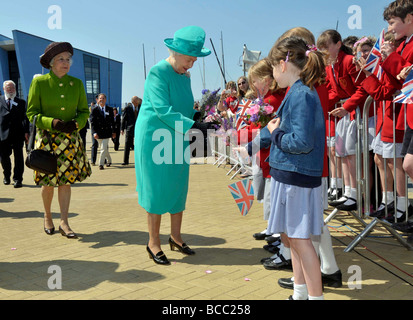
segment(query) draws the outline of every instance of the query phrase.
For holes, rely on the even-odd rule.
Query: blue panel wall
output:
[[[16,30],[14,30],[13,35],[15,44],[17,60],[18,61],[23,93],[25,97],[27,97],[31,82],[35,74],[44,74],[50,71],[46,69],[42,69],[39,60],[45,49],[52,41]],[[110,96],[110,105],[120,107],[122,100],[122,70],[123,64],[114,60],[110,60],[110,91],[109,93],[108,68],[108,59],[85,51],[74,48],[73,63],[69,75],[81,79],[85,85],[85,78],[83,58],[83,53],[100,59],[100,72],[101,92]],[[3,64],[0,52],[0,63]]]
[[[9,65],[8,56],[8,52],[0,48],[0,82],[1,92],[3,92],[3,82],[10,79],[8,78],[10,77],[8,63]]]

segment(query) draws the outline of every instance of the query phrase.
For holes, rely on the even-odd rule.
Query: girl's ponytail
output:
[[[320,84],[325,82],[326,73],[325,68],[324,55],[314,46],[312,46],[306,51],[307,61],[301,73],[301,78],[304,84],[308,86],[313,89],[315,85]]]
[[[271,64],[274,66],[278,64],[280,60],[288,61],[301,70],[300,77],[304,84],[308,86],[312,89],[319,83],[323,83],[325,80],[325,68],[324,55],[314,46],[309,46],[300,38],[292,36],[284,39],[276,43],[270,51],[268,58]]]

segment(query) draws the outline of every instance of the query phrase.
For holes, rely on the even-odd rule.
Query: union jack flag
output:
[[[377,76],[381,76],[382,71],[381,70],[381,66],[379,65],[379,61],[381,57],[381,46],[384,42],[385,29],[383,29],[380,35],[372,49],[367,59],[364,69],[372,73]]]
[[[393,101],[394,102],[399,103],[403,103],[412,104],[413,102],[412,98],[413,94],[413,72],[411,71],[410,71],[402,87],[401,92]]]
[[[233,196],[238,207],[242,215],[242,216],[246,216],[251,208],[253,204],[254,198],[254,193],[252,185],[252,180],[248,179],[244,179],[228,186],[232,195]]]
[[[247,123],[245,123],[245,119],[247,115],[247,111],[250,107],[250,105],[252,101],[248,99],[242,98],[238,105],[238,107],[236,113],[236,130],[238,131],[243,128],[247,126]]]

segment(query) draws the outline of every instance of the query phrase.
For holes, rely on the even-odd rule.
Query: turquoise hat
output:
[[[179,53],[190,56],[197,57],[203,57],[207,56],[211,54],[210,50],[204,47],[206,33],[202,28],[195,26],[189,26],[181,29],[175,32],[174,38],[168,38],[164,40],[165,45],[170,49]]]

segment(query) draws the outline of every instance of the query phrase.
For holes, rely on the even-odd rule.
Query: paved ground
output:
[[[163,249],[172,262],[172,266],[157,266],[149,259],[145,249],[147,241],[146,213],[138,206],[133,165],[122,167],[123,151],[114,152],[111,144],[111,154],[114,160],[113,166],[102,171],[93,166],[92,178],[72,188],[70,223],[79,236],[79,240],[69,240],[59,234],[48,236],[43,232],[43,207],[39,189],[33,184],[30,170],[25,171],[24,188],[15,190],[12,186],[0,185],[0,299],[118,300],[285,300],[292,292],[277,286],[277,278],[292,276],[290,271],[270,271],[263,268],[259,260],[271,255],[261,248],[265,242],[253,240],[252,234],[266,228],[262,216],[262,205],[255,202],[250,213],[245,217],[241,216],[227,188],[230,181],[226,174],[229,168],[218,168],[208,164],[191,166],[190,189],[183,228],[184,239],[196,252],[195,256],[186,257],[177,252],[171,252],[167,244],[169,233],[169,216],[164,216],[161,229]],[[325,288],[325,298],[329,300],[369,300],[376,299],[413,300],[413,253],[400,245],[382,228],[376,228],[372,237],[365,240],[350,253],[343,252],[354,236],[363,229],[354,219],[343,213],[330,222],[336,257],[344,277],[344,286],[338,289]],[[362,272],[362,289],[351,290],[348,285],[353,283],[351,266],[358,266]],[[58,226],[59,212],[56,193],[53,204],[55,225]],[[62,288],[53,289],[58,283],[60,274]]]

